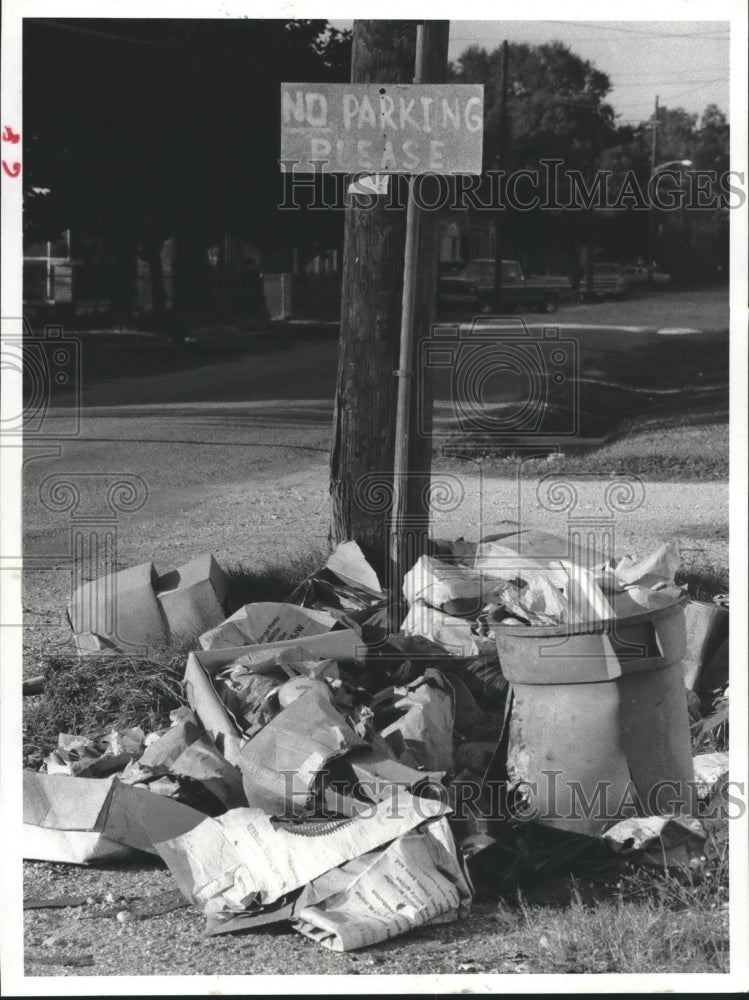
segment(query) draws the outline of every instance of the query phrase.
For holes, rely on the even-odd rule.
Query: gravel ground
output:
[[[304,401],[270,399],[254,403],[149,405],[85,411],[79,437],[65,441],[59,455],[28,452],[26,469],[24,574],[25,676],[37,673],[40,655],[70,641],[64,610],[71,584],[71,511],[53,511],[38,498],[43,481],[52,474],[74,477],[90,491],[102,472],[136,474],[147,483],[147,501],[141,509],[116,516],[117,560],[123,567],[152,559],[161,572],[208,550],[222,562],[254,565],[277,562],[300,551],[325,548],[328,527],[327,464],[331,408],[327,397]],[[143,919],[119,920],[117,914],[175,888],[170,873],[155,863],[94,869],[28,862],[23,866],[26,899],[74,894],[94,900],[77,907],[27,910],[24,921],[26,975],[36,977],[180,975],[447,974],[544,971],[546,958],[518,954],[515,945],[505,945],[499,904],[476,903],[467,922],[424,930],[359,954],[337,955],[310,943],[286,927],[237,936],[204,938],[202,916],[190,907]],[[728,486],[720,483],[647,483],[627,510],[626,491],[618,496],[625,509],[611,510],[601,481],[574,480],[554,491],[539,489],[538,481],[521,482],[484,475],[479,467],[469,465],[438,470],[435,479],[444,481],[443,499],[434,515],[435,536],[477,538],[492,531],[498,521],[511,519],[566,535],[574,520],[598,536],[612,531],[615,552],[642,555],[670,535],[679,537],[685,563],[728,563]],[[97,507],[77,511],[79,528],[91,531]],[[661,300],[663,316],[680,302]]]
[[[26,862],[24,888],[26,899],[74,894],[98,900],[75,907],[27,910],[24,914],[25,946],[25,968],[27,976],[215,975],[364,974],[457,974],[475,949],[483,952],[482,969],[513,973],[522,960],[507,953],[496,933],[496,904],[475,904],[470,918],[465,922],[421,930],[359,953],[337,954],[308,941],[284,925],[249,934],[205,937],[203,916],[191,906],[158,916],[119,922],[117,915],[175,888],[170,873],[155,865],[99,869]],[[87,965],[67,965],[70,960],[92,962]],[[48,964],[57,957],[59,964]]]
[[[281,561],[292,554],[326,547],[328,528],[327,468],[319,454],[279,454],[275,462],[258,459],[251,480],[241,479],[230,444],[212,446],[203,457],[200,448],[190,448],[191,462],[174,445],[154,443],[138,447],[139,468],[149,484],[149,502],[136,513],[119,515],[116,558],[123,567],[151,559],[162,572],[208,550],[226,565],[240,561],[251,567]],[[668,536],[678,536],[685,566],[705,562],[728,565],[728,486],[721,483],[644,483],[630,501],[625,486],[618,499],[609,493],[609,504],[619,503],[621,510],[608,508],[606,487],[616,480],[551,478],[544,482],[501,479],[482,474],[478,465],[435,471],[434,484],[444,483],[443,499],[435,504],[434,533],[437,537],[476,539],[492,532],[497,522],[509,519],[555,532],[565,537],[581,525],[599,539],[610,533],[616,554],[644,555]],[[35,674],[43,651],[69,641],[69,629],[63,613],[70,591],[70,560],[64,554],[69,544],[69,514],[51,512],[37,501],[33,483],[50,474],[56,462],[49,460],[29,468],[28,506],[26,515],[27,555],[39,555],[48,567],[24,573],[25,675]],[[79,465],[71,448],[64,468],[76,471]],[[574,501],[573,509],[552,509]],[[208,474],[198,462],[210,462]]]
[[[26,897],[54,897],[66,893],[101,898],[111,892],[115,902],[95,902],[74,908],[26,911],[24,919],[26,973],[30,976],[317,974],[459,974],[467,963],[474,972],[529,972],[528,956],[508,953],[497,930],[497,904],[477,904],[467,922],[425,930],[358,954],[336,955],[308,942],[288,928],[272,928],[250,935],[204,938],[202,916],[191,907],[159,916],[119,923],[118,911],[174,888],[170,873],[154,865],[96,869],[28,862],[24,864]],[[327,470],[319,458],[281,476],[277,467],[258,469],[252,481],[194,482],[190,464],[181,462],[181,481],[171,478],[176,456],[169,446],[153,445],[148,460],[152,486],[149,503],[138,513],[122,516],[117,557],[126,566],[151,558],[163,569],[210,549],[223,562],[240,560],[251,566],[311,548],[324,548],[327,532]],[[537,481],[519,482],[480,476],[480,470],[449,470],[434,477],[445,482],[447,500],[435,517],[436,536],[476,538],[491,531],[499,520],[510,518],[565,534],[572,515],[583,519],[595,534],[613,528],[615,551],[642,555],[670,534],[679,536],[685,557],[727,563],[727,485],[714,483],[646,484],[633,511],[613,513],[607,507],[601,482],[573,481],[565,488],[578,504],[572,511],[551,512]],[[67,597],[68,571],[28,574],[24,596],[28,615],[54,620]],[[69,524],[41,508],[30,512],[28,526],[33,543],[41,551],[63,551]],[[27,670],[33,674],[37,657],[55,641],[68,641],[67,625],[55,624],[26,629]],[[71,959],[88,965],[47,964],[50,959]]]

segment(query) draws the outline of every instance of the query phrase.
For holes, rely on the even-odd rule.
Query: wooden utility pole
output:
[[[649,209],[648,220],[647,268],[648,270],[648,280],[652,283],[653,267],[653,261],[655,250],[655,222],[652,204]],[[651,158],[650,167],[650,179],[652,180],[655,171],[657,151],[657,135],[659,124],[659,98],[656,94],[654,114],[652,125]]]
[[[509,50],[508,41],[504,39],[502,49],[501,115],[499,141],[499,169],[506,169],[508,136],[507,123],[508,73]],[[498,206],[495,217],[495,256],[494,289],[495,308],[499,308],[501,304],[502,290],[502,260],[504,256],[504,232],[505,216]]]
[[[390,578],[389,537],[392,510],[401,318],[407,213],[401,208],[388,207],[389,196],[379,196],[371,207],[350,202],[346,209],[339,360],[330,469],[330,487],[332,506],[330,541],[356,540],[383,580]],[[412,83],[415,75],[416,22],[375,20],[354,22],[352,83]],[[422,384],[420,392],[412,393],[412,404],[421,399],[426,407],[420,421],[412,405],[409,420],[408,480],[406,490],[407,517],[428,523],[428,487],[431,465],[431,407],[429,387]],[[414,309],[417,339],[428,331],[433,319],[437,277],[438,213],[423,211],[418,229],[418,256],[424,264],[416,278]],[[426,23],[424,37],[423,82],[441,82],[446,75],[448,22]],[[418,424],[426,433],[416,434]]]
[[[409,194],[401,323],[395,443],[394,447],[393,506],[390,530],[390,585],[394,593],[400,593],[403,576],[429,547],[429,495],[431,476],[432,374],[430,369],[421,364],[419,344],[429,337],[434,320],[437,294],[439,254],[439,213],[422,209],[415,198],[412,180]],[[449,22],[424,22],[418,26],[415,64],[414,83],[444,82],[446,74]],[[420,178],[420,183],[428,186],[429,178]],[[431,196],[425,203],[433,204]]]

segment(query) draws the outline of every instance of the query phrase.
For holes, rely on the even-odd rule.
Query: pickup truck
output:
[[[593,264],[593,286],[592,293],[594,298],[606,298],[621,299],[625,298],[628,287],[621,265],[617,263],[607,263],[601,262]],[[579,288],[581,298],[585,298],[587,294],[587,271],[582,277]]]
[[[511,311],[515,309],[536,310],[548,313],[556,312],[562,288],[555,283],[526,279],[518,262],[510,260],[502,260],[502,279],[501,300],[496,303],[494,285],[495,263],[494,259],[477,259],[469,262],[460,274],[441,276],[439,283],[439,305],[446,307],[470,307],[484,313],[506,310]]]
[[[671,279],[669,275],[654,270],[649,273],[648,268],[641,265],[628,265],[623,267],[623,275],[628,287],[638,288],[652,286],[659,287],[663,287],[669,284]]]

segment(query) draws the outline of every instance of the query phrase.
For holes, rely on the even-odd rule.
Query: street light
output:
[[[687,159],[681,160],[673,160],[662,163],[653,169],[651,173],[651,177],[660,172],[672,166],[680,166],[686,168],[690,168],[694,165],[692,160]]]
[[[648,282],[652,283],[653,279],[654,235],[654,225],[653,206],[651,200],[649,211],[648,240],[648,257],[647,261],[648,277]],[[689,159],[683,159],[681,160],[673,160],[667,161],[651,168],[650,182],[658,174],[670,168],[675,168],[680,167],[686,169],[690,168],[695,164]]]

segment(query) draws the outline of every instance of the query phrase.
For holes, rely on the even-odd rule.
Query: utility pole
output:
[[[653,267],[653,261],[655,250],[655,219],[652,204],[650,205],[648,219],[648,254],[647,259],[648,281],[652,283]],[[651,181],[655,172],[657,148],[657,133],[659,126],[659,98],[656,94],[652,128],[650,176]]]
[[[508,42],[505,38],[502,47],[501,115],[499,139],[499,166],[501,170],[506,168],[508,134],[507,124],[508,72],[509,50]],[[500,308],[502,293],[502,262],[504,255],[504,214],[498,205],[495,216],[495,251],[494,292],[495,308]]]
[[[388,207],[389,196],[377,196],[373,206],[348,202],[345,221],[339,358],[330,467],[332,513],[330,541],[355,540],[383,580],[390,575],[389,533],[393,494],[397,403],[404,260],[406,236],[406,213],[402,208]],[[352,83],[413,83],[415,69],[416,29],[415,21],[354,21],[352,64]],[[416,339],[428,331],[433,317],[437,283],[438,212],[419,212],[417,255],[423,264],[415,278],[411,310],[416,322]],[[423,524],[428,524],[428,487],[431,465],[431,434],[415,434],[418,421],[412,404],[409,416],[406,501],[407,514]],[[426,22],[423,31],[422,82],[443,82],[446,74],[448,22]],[[412,395],[425,401],[421,427],[430,428],[431,406],[423,391]],[[413,356],[405,374],[416,375]],[[391,176],[388,183],[397,185],[398,177]]]
[[[585,295],[588,301],[592,301],[594,297],[594,252],[595,230],[595,207],[591,204],[587,211],[586,226],[586,290]],[[595,176],[598,163],[598,144],[595,132],[591,132],[590,159],[591,189],[595,183]]]
[[[435,318],[439,275],[440,212],[422,210],[411,198],[409,204],[414,224],[413,244],[416,248],[415,263],[409,278],[409,256],[406,252],[399,372],[405,356],[406,310],[410,299],[413,305],[410,356],[410,371],[398,376],[401,436],[396,432],[394,455],[394,498],[390,539],[391,579],[393,590],[400,594],[403,576],[429,547],[429,532],[433,405],[432,370],[421,363],[419,344],[430,337]],[[443,83],[447,78],[449,21],[424,21],[418,28],[414,83]],[[408,426],[405,441],[402,435],[405,428],[401,411],[408,414]],[[427,193],[430,178],[421,178]],[[415,287],[409,292],[407,281],[413,281]],[[431,205],[436,199],[429,197],[426,202]]]

